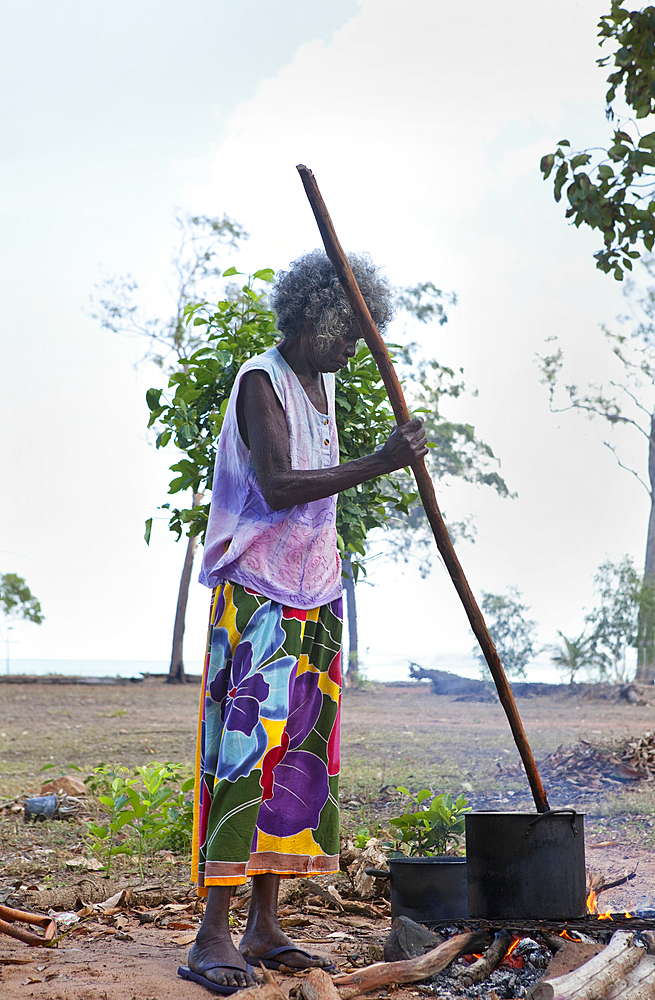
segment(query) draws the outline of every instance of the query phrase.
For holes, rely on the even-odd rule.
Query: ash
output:
[[[469,967],[469,963],[460,960],[418,987],[421,993],[445,999],[466,997],[471,999],[487,997],[493,989],[499,1000],[521,999],[525,997],[534,984],[542,978],[544,971],[553,956],[550,950],[529,937],[521,939],[509,959],[505,958],[489,976],[479,983],[466,987],[461,983],[461,977]],[[515,968],[511,963],[523,962],[522,967]]]

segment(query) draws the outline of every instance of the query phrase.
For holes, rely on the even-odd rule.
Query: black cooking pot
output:
[[[366,873],[376,877],[389,879],[391,888],[391,920],[402,914],[419,923],[468,917],[467,898],[467,864],[465,858],[446,856],[432,857],[388,858],[389,871],[367,868]]]
[[[572,809],[553,809],[543,813],[471,813],[466,815],[466,850],[468,877],[468,911],[471,918],[562,919],[578,918],[586,914],[586,884],[583,816]]]

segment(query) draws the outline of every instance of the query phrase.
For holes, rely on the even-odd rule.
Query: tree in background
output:
[[[614,104],[618,91],[622,90],[628,110],[647,127],[640,129],[632,118],[620,119],[607,147],[571,152],[571,142],[561,139],[555,152],[542,157],[541,169],[546,179],[554,172],[554,197],[559,203],[565,184],[568,203],[566,215],[578,228],[582,223],[603,233],[604,247],[594,254],[599,269],[607,273],[612,271],[616,280],[622,280],[625,269],[632,270],[633,262],[644,250],[651,251],[655,243],[655,131],[647,131],[655,111],[655,7],[649,6],[636,10],[625,10],[629,0],[612,0],[609,14],[602,16],[598,24],[600,45],[613,44],[613,52],[598,59],[598,65],[604,67],[611,63],[613,69],[607,79],[606,115],[609,122],[615,119]]]
[[[0,610],[5,621],[5,626],[8,631],[13,627],[13,623],[18,620],[25,620],[40,625],[44,620],[40,602],[31,592],[24,578],[14,573],[0,574]],[[7,651],[7,672],[9,661],[9,655]],[[7,634],[4,641],[9,642]]]
[[[598,679],[621,683],[627,680],[626,655],[628,648],[638,646],[640,609],[642,598],[642,580],[629,556],[625,556],[620,562],[605,561],[599,568],[594,579],[599,604],[584,618],[588,630],[591,664],[596,667]]]
[[[651,684],[655,676],[655,608],[650,595],[655,588],[655,286],[650,286],[642,293],[637,292],[635,284],[631,281],[626,283],[626,296],[632,315],[620,318],[622,323],[633,322],[632,334],[627,335],[602,328],[606,341],[622,368],[621,378],[614,380],[610,379],[581,388],[574,383],[562,384],[561,378],[564,365],[563,351],[559,346],[550,355],[539,358],[542,375],[541,382],[548,388],[550,409],[554,412],[574,410],[605,422],[608,432],[604,442],[614,455],[620,467],[631,473],[642,485],[649,497],[649,515],[646,536],[642,593],[639,605],[638,654],[637,680]],[[625,464],[621,456],[621,434],[627,430],[638,435],[645,445],[642,470]],[[651,278],[655,276],[655,256],[648,255],[642,263]],[[555,345],[557,338],[553,336],[549,340]],[[565,402],[557,403],[561,397]]]
[[[484,615],[488,628],[506,672],[511,677],[524,678],[526,674],[526,666],[536,653],[536,622],[525,617],[531,609],[522,602],[522,593],[515,587],[509,587],[507,594],[494,594],[482,591],[481,609]],[[476,654],[484,669],[486,662],[477,648]]]
[[[226,252],[235,250],[249,236],[238,223],[225,215],[221,217],[189,216],[175,218],[180,235],[171,260],[174,282],[172,311],[164,318],[144,315],[135,300],[138,285],[131,276],[114,276],[101,284],[92,300],[91,316],[100,322],[102,327],[112,332],[136,337],[145,342],[145,352],[139,364],[153,363],[168,375],[185,368],[185,359],[204,343],[202,332],[186,322],[185,310],[188,304],[201,298],[209,285],[213,286],[222,273],[217,263]],[[173,631],[172,648],[168,683],[184,683],[183,641],[189,590],[198,537],[189,533],[179,586]],[[202,502],[202,492],[193,494],[192,505],[196,506]]]
[[[627,679],[626,655],[629,648],[639,648],[643,604],[652,601],[652,588],[645,588],[630,556],[626,556],[615,562],[609,559],[602,563],[593,578],[598,601],[595,607],[585,615],[585,627],[580,636],[571,640],[558,631],[562,644],[549,647],[552,662],[566,672],[572,684],[583,670],[591,680],[624,683]]]
[[[573,684],[580,671],[594,665],[594,651],[591,637],[584,632],[576,638],[568,638],[558,629],[558,634],[561,641],[560,645],[554,644],[549,647],[552,663],[568,676],[569,683]]]

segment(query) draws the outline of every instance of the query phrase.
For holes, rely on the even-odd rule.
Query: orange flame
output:
[[[599,920],[612,920],[611,911],[600,912],[598,906],[596,893],[592,888],[587,899],[587,909],[589,914],[596,914]]]
[[[516,948],[522,938],[517,937],[513,941],[504,958],[508,958]]]
[[[566,929],[565,929],[560,932],[559,936],[566,939],[567,940],[572,941],[576,941],[576,939],[571,936],[567,931]]]

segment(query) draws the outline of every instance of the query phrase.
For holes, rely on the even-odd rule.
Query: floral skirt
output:
[[[307,611],[286,607],[237,584],[226,582],[213,591],[201,696],[197,746],[192,875],[202,896],[210,885],[238,885],[252,875],[274,872],[284,876],[339,871],[339,829],[338,778],[339,770],[342,600]]]

